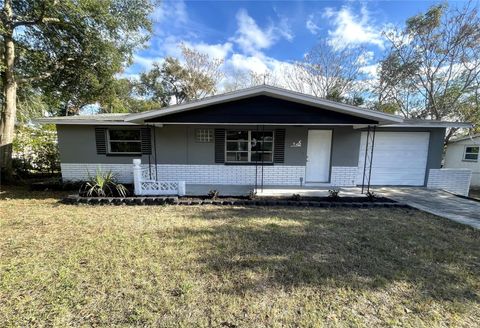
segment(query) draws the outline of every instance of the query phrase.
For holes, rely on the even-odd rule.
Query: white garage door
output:
[[[428,152],[429,136],[429,132],[376,132],[375,139],[371,178],[371,185],[406,185],[419,186],[424,184]],[[362,183],[367,132],[362,132],[359,157],[359,168],[357,178],[357,185]]]

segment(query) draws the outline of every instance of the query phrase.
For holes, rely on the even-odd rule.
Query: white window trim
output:
[[[195,142],[200,143],[212,143],[214,140],[214,133],[213,129],[205,128],[198,128],[196,129],[195,130]],[[205,137],[206,135],[208,138],[208,140],[200,140],[199,136],[200,131],[204,130],[206,133]]]
[[[478,162],[478,158],[480,154],[480,146],[478,145],[466,145],[464,146],[463,159],[461,160],[465,161],[470,162]],[[479,148],[479,152],[477,153],[470,153],[472,152],[467,153],[467,148],[471,147],[469,148],[474,147]],[[467,159],[466,156],[468,154],[475,154],[477,155],[477,159]]]
[[[108,154],[119,155],[119,154],[123,155],[141,155],[143,151],[137,152],[115,152],[111,150],[111,142],[138,142],[140,145],[140,149],[141,147],[141,133],[140,129],[130,128],[108,128],[107,131],[106,135],[107,143],[107,148]],[[140,140],[123,140],[111,139],[110,136],[110,131],[112,130],[136,130],[140,131]]]
[[[262,131],[244,130],[238,129],[240,130],[226,130],[225,135],[225,145],[224,149],[225,163],[232,164],[238,163],[239,164],[245,164],[256,163],[256,162],[251,160],[252,151],[251,148],[251,143],[252,139],[251,136],[251,132],[271,132],[272,134],[272,150],[270,151],[264,151],[264,153],[271,153],[272,155],[272,160],[270,161],[263,161],[263,163],[269,164],[273,164],[274,162],[274,154],[275,138],[275,134],[273,130]],[[246,151],[228,151],[227,149],[228,137],[227,139],[228,133],[233,131],[247,131],[248,133],[248,138],[247,142],[248,146],[248,150]],[[227,152],[248,152],[248,160],[246,161],[228,161],[227,158]],[[257,161],[257,163],[262,163],[262,161]]]

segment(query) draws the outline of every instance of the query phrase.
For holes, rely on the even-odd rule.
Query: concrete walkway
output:
[[[422,188],[413,188],[389,187],[387,188],[374,188],[375,193],[380,194],[392,199],[409,205],[420,210],[442,217],[464,224],[465,224],[480,230],[480,202],[475,201],[459,197],[441,190],[434,190]]]

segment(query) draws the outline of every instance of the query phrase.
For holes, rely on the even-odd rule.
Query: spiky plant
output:
[[[81,188],[80,193],[84,193],[87,197],[110,197],[116,194],[120,195],[121,197],[125,197],[128,193],[128,189],[122,184],[117,182],[117,175],[110,171],[103,172],[97,168],[95,176],[91,176],[88,171],[88,179]]]

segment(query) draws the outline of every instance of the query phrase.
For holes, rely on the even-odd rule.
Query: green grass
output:
[[[79,325],[156,326],[272,327],[315,326],[405,326],[409,327],[454,326],[472,327],[480,323],[480,231],[413,210],[397,209],[320,209],[194,206],[188,207],[162,206],[80,206],[62,205],[57,202],[58,193],[27,192],[21,188],[9,188],[0,193],[0,326],[75,326]]]

